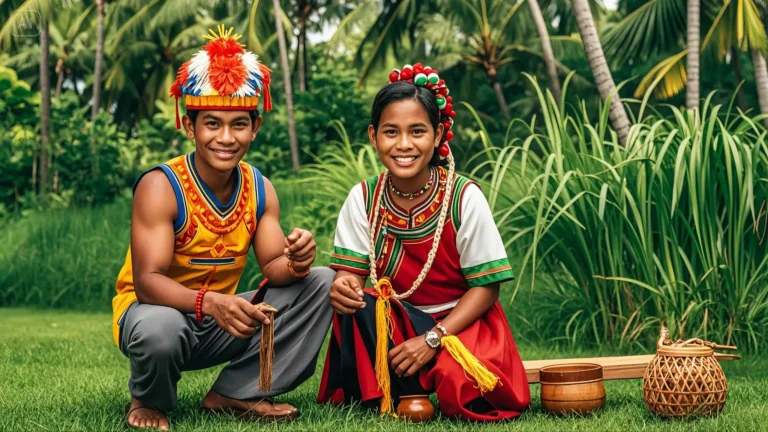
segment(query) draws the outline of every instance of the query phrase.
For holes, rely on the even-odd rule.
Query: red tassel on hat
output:
[[[181,129],[181,122],[179,114],[179,100],[180,99],[176,98],[175,102],[176,108],[175,106],[176,116],[176,129],[179,130]]]
[[[259,68],[262,75],[263,88],[264,94],[263,93],[264,105],[264,111],[272,111],[272,102],[270,90],[271,74],[272,71],[265,65],[263,63],[259,63]]]
[[[272,109],[272,103],[270,89],[270,82],[269,77],[265,77],[264,84],[264,110],[267,111],[271,111]]]

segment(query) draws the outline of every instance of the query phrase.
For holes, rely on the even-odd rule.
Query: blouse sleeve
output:
[[[461,203],[460,224],[457,234],[457,246],[460,257],[460,263],[464,276],[470,287],[482,286],[511,280],[515,277],[510,265],[504,246],[487,201],[479,187],[474,183],[468,183],[461,196]]]
[[[331,257],[330,268],[337,270],[343,270],[367,277],[370,271],[368,254],[369,246],[369,224],[366,213],[362,185],[358,184],[351,191],[342,207],[337,223],[334,242],[334,252]]]

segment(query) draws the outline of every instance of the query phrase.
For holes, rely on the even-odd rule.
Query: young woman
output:
[[[418,64],[391,72],[390,83],[379,92],[373,105],[369,137],[387,171],[352,188],[339,216],[331,267],[338,271],[329,296],[336,315],[318,398],[320,403],[341,403],[356,400],[379,405],[382,413],[393,412],[402,397],[435,392],[443,415],[475,421],[503,420],[519,416],[531,401],[526,375],[498,297],[500,283],[515,278],[488,204],[476,183],[454,173],[454,162],[448,146],[454,114],[446,85],[433,70]],[[369,276],[374,289],[362,289]]]

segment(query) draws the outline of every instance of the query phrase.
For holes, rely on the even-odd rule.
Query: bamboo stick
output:
[[[550,360],[535,360],[523,362],[526,372],[529,384],[539,383],[539,373],[540,369],[547,366],[558,365],[573,363],[594,363],[603,366],[603,370],[604,380],[637,379],[642,378],[648,365],[655,355],[651,354],[647,355],[585,358],[560,359]],[[734,360],[741,359],[739,355],[715,353],[715,358],[721,361]]]

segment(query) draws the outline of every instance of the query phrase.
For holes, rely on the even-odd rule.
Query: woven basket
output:
[[[670,342],[668,328],[662,327],[661,334],[657,347],[657,353],[646,369],[643,380],[643,390],[644,400],[650,411],[662,417],[682,417],[691,415],[704,416],[713,416],[719,414],[725,406],[727,393],[727,383],[723,370],[714,356],[713,348],[726,349],[737,349],[730,346],[722,346],[698,339]]]

